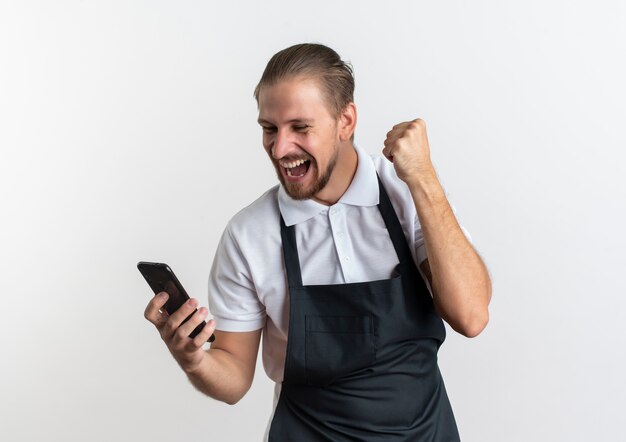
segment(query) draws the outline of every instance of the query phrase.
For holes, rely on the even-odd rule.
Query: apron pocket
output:
[[[322,386],[328,385],[338,378],[369,367],[375,361],[375,353],[373,319],[371,315],[355,316],[314,316],[306,315],[305,320],[305,370],[306,380],[309,385]]]

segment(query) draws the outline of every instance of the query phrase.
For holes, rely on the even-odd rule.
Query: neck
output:
[[[344,194],[350,185],[356,172],[358,164],[358,156],[352,143],[350,142],[340,147],[337,162],[326,186],[318,193],[312,199],[322,204],[329,206],[335,204]]]

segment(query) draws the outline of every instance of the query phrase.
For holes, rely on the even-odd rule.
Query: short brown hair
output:
[[[338,117],[347,104],[354,101],[353,97],[355,84],[354,79],[353,68],[349,62],[344,62],[334,50],[321,44],[308,43],[294,45],[278,52],[270,59],[254,92],[254,96],[258,106],[260,87],[273,85],[284,79],[300,76],[311,77],[319,80],[331,114],[334,118]]]

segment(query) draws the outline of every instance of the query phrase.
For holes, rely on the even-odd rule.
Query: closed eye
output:
[[[270,126],[262,126],[262,128],[263,132],[268,133],[272,133],[276,132],[276,127]],[[312,126],[306,125],[300,125],[298,126],[294,126],[293,128],[295,131],[302,132],[306,130]]]
[[[262,128],[264,133],[272,133],[276,131],[276,129],[275,127],[263,126]]]

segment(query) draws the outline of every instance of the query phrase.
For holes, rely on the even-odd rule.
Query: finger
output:
[[[395,146],[393,145],[387,145],[383,148],[382,152],[383,154],[388,160],[393,161],[393,150]]]
[[[418,118],[410,122],[408,128],[412,133],[417,134],[417,137],[427,142],[427,136],[426,125],[424,121],[424,120]]]
[[[144,316],[147,320],[153,324],[158,327],[162,325],[164,321],[164,316],[161,311],[163,307],[167,301],[169,296],[166,292],[160,292],[152,298],[146,307],[144,311]]]
[[[411,122],[404,121],[406,122],[400,122],[393,126],[393,130],[402,128],[406,126],[406,125],[410,123]]]
[[[193,338],[193,345],[198,348],[203,346],[214,332],[216,327],[216,320],[212,319],[206,322],[207,323],[196,337]]]
[[[387,149],[385,147],[382,152],[385,157],[390,161],[393,162],[393,156],[389,153]]]
[[[411,126],[416,126],[420,128],[421,130],[425,131],[426,129],[426,124],[424,120],[420,118],[416,118],[410,122],[411,124]]]
[[[394,129],[386,134],[386,138],[384,142],[385,146],[393,143],[396,139],[402,135],[403,131],[403,130]]]
[[[177,310],[169,316],[163,328],[163,333],[162,335],[164,339],[168,339],[172,337],[183,321],[197,308],[198,302],[196,298],[190,298]]]
[[[390,132],[384,142],[384,146],[388,148],[393,148],[398,142],[405,134],[405,133],[405,130],[397,131]]]
[[[392,136],[401,130],[401,126],[395,125],[388,133],[387,131],[386,137],[390,137]]]
[[[196,329],[208,315],[208,309],[203,307],[193,312],[191,317],[185,322],[179,326],[176,332],[181,338],[188,338],[191,333]]]

